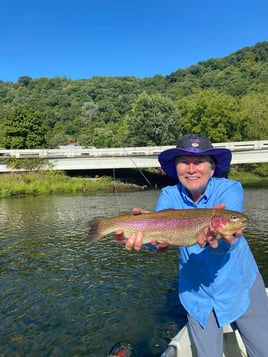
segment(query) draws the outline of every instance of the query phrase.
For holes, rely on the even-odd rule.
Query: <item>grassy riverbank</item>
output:
[[[243,185],[245,187],[268,187],[268,163],[262,163],[264,164],[252,165],[247,165],[231,166],[231,169],[229,174],[229,178],[235,180],[240,181]]]
[[[257,187],[268,188],[268,178],[266,177],[258,176],[249,172],[245,172],[233,173],[231,172],[229,176],[229,178],[234,180],[239,181],[242,183],[243,187]]]
[[[69,177],[63,173],[51,171],[52,172],[21,173],[4,174],[0,175],[0,197],[22,196],[29,195],[51,194],[64,193],[76,193],[95,192],[99,191],[106,192],[134,190],[141,189],[139,185],[121,183],[120,181],[115,181],[110,177],[83,178],[81,177]]]
[[[132,183],[124,183],[119,180],[114,181],[113,177],[107,176],[102,176],[93,178],[75,177],[70,177],[61,172],[47,171],[42,172],[28,173],[20,173],[4,174],[0,175],[0,197],[6,197],[32,195],[49,194],[67,193],[106,192],[136,190],[144,189],[144,186],[137,185]],[[229,178],[240,181],[244,187],[268,187],[268,179],[265,177],[258,176],[249,172],[241,172],[232,170],[230,173]]]

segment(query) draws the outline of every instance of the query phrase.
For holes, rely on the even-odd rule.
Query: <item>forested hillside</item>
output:
[[[44,147],[53,148],[75,141],[84,146],[108,147],[119,146],[164,145],[174,144],[178,136],[190,131],[206,134],[215,142],[268,139],[268,42],[260,42],[254,46],[241,49],[223,58],[214,58],[207,61],[203,61],[184,69],[179,69],[167,76],[156,75],[152,78],[118,77],[94,77],[90,79],[73,80],[63,77],[33,79],[26,75],[19,78],[17,83],[0,81],[0,148],[39,148]]]

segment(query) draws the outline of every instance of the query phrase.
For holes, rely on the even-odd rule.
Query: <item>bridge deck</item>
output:
[[[0,172],[4,172],[15,171],[8,168],[1,158],[36,158],[36,157],[48,159],[53,165],[53,170],[80,170],[122,168],[142,168],[159,167],[158,156],[161,152],[175,146],[160,146],[113,148],[104,148],[100,149],[94,148],[84,148],[72,146],[67,146],[66,148],[56,149],[43,149],[21,150],[0,150]],[[259,163],[268,162],[268,140],[260,141],[236,142],[212,144],[215,147],[229,148],[232,152],[232,164],[253,163]]]

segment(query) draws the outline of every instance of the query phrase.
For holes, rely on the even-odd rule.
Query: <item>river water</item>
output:
[[[87,223],[91,218],[101,215],[110,216],[122,211],[130,211],[134,207],[141,207],[149,210],[153,210],[159,191],[154,190],[140,192],[120,193],[119,199],[113,194],[89,196],[50,196],[4,199],[0,200],[0,243],[1,295],[0,356],[58,356],[78,356],[105,357],[114,344],[122,340],[132,341],[139,357],[159,356],[182,325],[185,319],[183,309],[178,305],[177,298],[178,253],[176,248],[171,248],[161,254],[155,253],[145,248],[138,252],[126,251],[122,245],[105,238],[94,245],[88,246],[86,241]],[[250,226],[244,231],[268,287],[268,189],[245,189],[245,212],[250,218]]]

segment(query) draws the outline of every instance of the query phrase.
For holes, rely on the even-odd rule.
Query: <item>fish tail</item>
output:
[[[102,236],[101,230],[102,222],[105,218],[99,217],[97,217],[90,221],[89,220],[88,226],[89,224],[88,239],[88,244],[92,244],[99,240]]]

